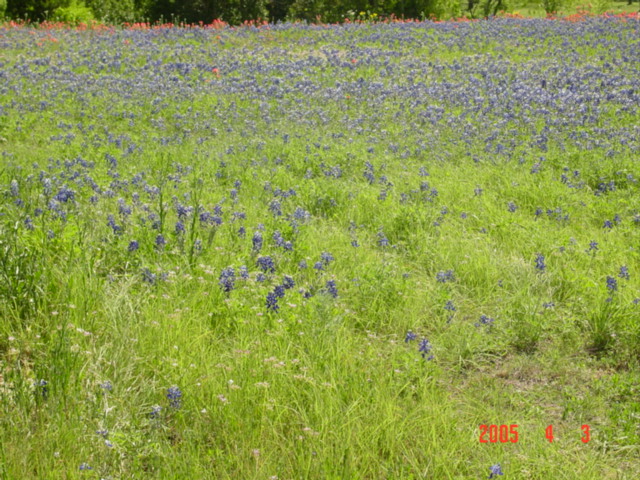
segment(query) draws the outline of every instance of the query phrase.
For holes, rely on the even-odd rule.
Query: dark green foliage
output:
[[[146,1],[141,10],[150,21],[165,21],[195,23],[203,22],[209,23],[216,19],[220,19],[232,24],[237,24],[247,20],[266,19],[268,15],[266,0],[251,1],[247,0],[189,0],[185,1],[167,0]]]
[[[6,12],[10,18],[37,21],[56,19],[70,22],[87,21],[92,17],[100,21],[115,24],[138,21],[164,22],[209,23],[217,18],[235,25],[248,20],[267,19],[272,22],[295,20],[334,22],[349,20],[372,20],[392,16],[399,18],[448,18],[461,16],[463,12],[472,17],[486,17],[506,9],[506,0],[121,0],[0,0],[0,17],[3,11],[3,4],[7,5]]]
[[[284,21],[287,17],[289,13],[289,9],[294,2],[294,0],[272,0],[267,3],[266,8],[267,8],[269,20],[273,22]]]
[[[137,20],[139,9],[136,0],[85,0],[86,5],[91,9],[95,18],[108,23],[114,23],[133,22]]]
[[[28,19],[32,21],[41,21],[50,18],[53,14],[53,12],[59,8],[67,8],[72,4],[72,0],[7,0],[7,13],[11,18],[18,19]]]

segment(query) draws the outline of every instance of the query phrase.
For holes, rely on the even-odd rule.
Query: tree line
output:
[[[485,17],[507,9],[507,0],[0,0],[0,16],[16,20],[27,20],[32,22],[51,21],[64,21],[72,23],[87,22],[94,20],[115,24],[136,22],[211,23],[215,18],[234,25],[253,20],[265,20],[272,22],[295,20],[331,22],[342,22],[346,20],[372,20],[389,17],[420,19],[426,18]]]

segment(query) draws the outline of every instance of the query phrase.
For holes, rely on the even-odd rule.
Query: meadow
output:
[[[486,21],[243,26],[92,28],[29,27],[6,23],[0,29],[0,479],[635,479],[640,469],[640,26],[637,15],[553,19],[498,18]]]

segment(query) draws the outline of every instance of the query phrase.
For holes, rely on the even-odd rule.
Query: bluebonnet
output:
[[[319,261],[315,263],[313,268],[319,271],[323,271],[324,270],[324,266],[323,262]]]
[[[547,309],[555,307],[555,303],[553,302],[546,302],[544,303],[543,304],[543,308]]]
[[[179,409],[181,406],[182,393],[180,389],[176,386],[168,387],[166,396],[170,403],[170,406],[175,409]]]
[[[276,312],[279,310],[278,299],[277,295],[273,292],[271,292],[267,295],[266,300],[266,305],[267,309]]]
[[[504,475],[504,473],[502,472],[500,464],[495,464],[490,467],[490,474],[488,478],[489,479],[493,479],[494,477]]]
[[[139,249],[139,243],[135,240],[134,240],[130,242],[128,246],[128,250],[129,252],[133,252]]]
[[[327,265],[331,262],[334,261],[334,258],[331,253],[327,252],[323,252],[321,255],[321,259],[324,264]]]
[[[512,213],[516,211],[518,207],[517,206],[514,202],[509,202],[508,204],[508,208],[509,212],[513,212]]]
[[[432,346],[429,341],[425,338],[419,342],[418,350],[421,354],[423,358],[427,360],[431,360],[435,357],[434,356],[429,354],[432,350]]]
[[[273,291],[274,295],[278,298],[283,298],[285,294],[285,287],[282,285],[278,285],[276,286],[275,286]]]
[[[111,382],[107,380],[107,381],[100,383],[99,387],[105,391],[110,392],[113,390],[113,386]]]
[[[175,225],[175,233],[177,234],[181,234],[185,232],[185,228],[184,224],[180,221],[177,221]]]
[[[258,273],[256,277],[256,281],[259,282],[264,282],[266,280],[266,276],[262,273]]]
[[[610,229],[614,228],[613,227],[613,225],[611,221],[609,220],[605,220],[603,226],[603,228]]]
[[[59,202],[65,203],[71,200],[75,200],[75,191],[74,191],[70,189],[65,186],[63,186],[53,198]]]
[[[355,238],[353,241],[352,239],[351,245],[356,248],[360,246],[357,240]]]
[[[105,156],[105,158],[109,164],[110,168],[114,168],[113,169],[117,168],[117,159],[113,156],[108,153],[106,153]]]
[[[617,275],[621,278],[628,280],[630,277],[628,270],[629,269],[625,266],[621,266],[620,269],[619,275]]]
[[[301,269],[305,269],[307,268],[307,264],[306,260],[301,260],[298,265],[298,268]]]
[[[495,320],[483,314],[480,317],[479,323],[476,323],[475,326],[486,325],[490,326],[493,325]]]
[[[162,234],[158,234],[156,237],[155,241],[155,245],[159,248],[161,249],[162,248],[166,245],[166,241],[163,235]]]
[[[29,230],[34,230],[35,228],[35,227],[32,220],[30,216],[27,216],[24,220],[24,224],[26,229]]]
[[[381,247],[386,247],[390,245],[389,241],[386,236],[382,230],[378,230],[380,231],[377,233],[378,241],[378,245]]]
[[[246,230],[244,226],[240,226],[238,230],[237,229],[237,233],[239,237],[244,238],[246,234]]]
[[[262,256],[257,259],[257,265],[266,273],[274,273],[275,271],[275,265],[273,259],[269,256]]]
[[[363,175],[367,180],[369,184],[373,184],[375,182],[374,167],[369,161],[365,161],[365,170],[363,174]]]
[[[253,235],[252,239],[253,249],[254,252],[258,252],[262,249],[263,243],[263,238],[261,233],[257,231]]]
[[[112,228],[114,234],[118,234],[122,232],[122,227],[118,225],[117,224],[113,215],[108,215],[108,222],[107,220],[108,225]]]
[[[545,259],[545,257],[541,254],[537,254],[535,262],[535,268],[541,272],[544,272],[546,268]]]
[[[41,379],[34,382],[34,386],[36,390],[36,394],[42,396],[45,400],[48,396],[49,388],[48,383],[45,379]]]
[[[612,292],[616,292],[618,288],[617,281],[614,277],[610,276],[607,276],[606,283],[607,288]]]
[[[152,273],[150,269],[146,268],[142,271],[142,276],[143,282],[153,285],[155,284],[157,279],[157,275],[154,273]]]
[[[219,280],[219,284],[225,293],[229,293],[234,289],[235,283],[235,272],[232,267],[228,267],[223,269],[220,275]]]
[[[10,191],[12,196],[14,197],[18,197],[19,195],[19,185],[17,181],[18,180],[13,179],[10,183]]]
[[[598,242],[594,241],[591,241],[589,245],[589,250],[588,248],[587,252],[594,251],[594,252],[598,250]]]
[[[294,287],[295,286],[295,282],[293,278],[290,276],[286,275],[283,277],[283,281],[282,284],[285,289],[290,289]]]
[[[192,207],[188,207],[179,203],[176,203],[176,212],[178,216],[179,219],[182,220],[186,218],[191,212],[192,211]]]
[[[445,310],[453,312],[456,311],[456,308],[451,300],[447,301],[444,308]]]
[[[285,241],[284,240],[284,239],[279,231],[275,231],[272,237],[276,246],[283,246]]]
[[[277,247],[282,247],[285,251],[289,251],[293,250],[293,246],[292,242],[288,241],[285,241],[280,232],[276,231],[273,235],[273,239]]]
[[[272,200],[270,204],[269,205],[269,209],[275,217],[276,216],[281,216],[282,214],[281,206],[281,202],[277,200]]]
[[[79,467],[79,470],[83,471],[86,470],[93,470],[93,469],[90,465],[86,463],[81,463]]]
[[[209,212],[205,211],[199,214],[199,219],[201,223],[205,224],[209,222],[211,218],[211,214]]]
[[[162,407],[155,405],[157,406],[153,406],[149,415],[150,415],[150,418],[154,419],[159,417],[162,409]]]
[[[444,283],[455,280],[455,276],[454,271],[450,269],[451,270],[444,271],[440,271],[436,273],[436,280],[441,283]]]
[[[52,187],[52,182],[50,178],[46,178],[42,180],[43,190],[44,195],[48,197],[49,196],[51,195]]]
[[[311,218],[311,214],[300,207],[297,207],[294,212],[292,217],[296,220],[301,221],[305,221]]]
[[[409,343],[411,341],[415,340],[417,337],[417,335],[411,331],[408,331],[405,337],[405,343]]]
[[[131,207],[127,206],[125,202],[122,198],[119,198],[118,201],[119,206],[118,210],[120,215],[124,217],[131,215],[132,211]]]
[[[336,285],[335,280],[328,280],[326,283],[326,290],[332,297],[337,298],[338,294],[337,288]]]
[[[243,280],[247,280],[249,277],[249,273],[247,267],[244,265],[239,268],[239,275]]]

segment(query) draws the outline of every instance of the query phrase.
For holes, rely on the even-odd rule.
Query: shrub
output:
[[[90,8],[95,18],[106,23],[112,23],[135,22],[137,18],[134,0],[86,0],[86,6]]]
[[[57,8],[53,14],[53,20],[75,25],[82,23],[88,23],[94,20],[93,12],[82,2],[79,3],[74,0],[68,6]]]

